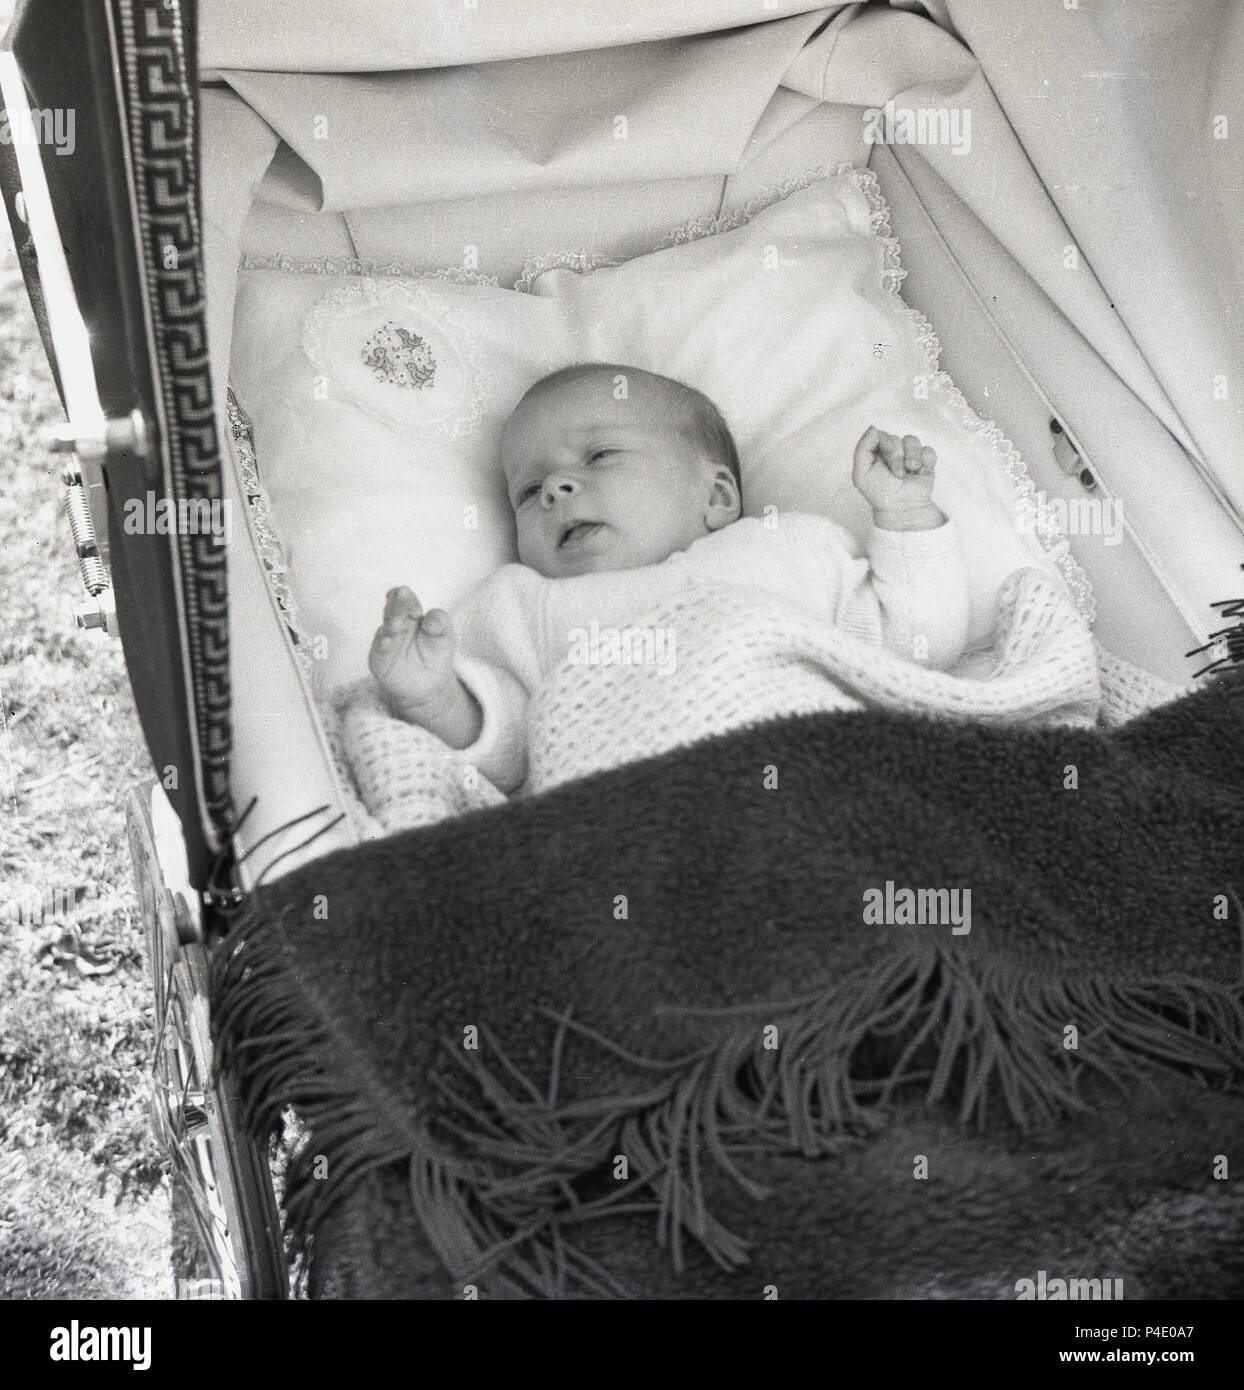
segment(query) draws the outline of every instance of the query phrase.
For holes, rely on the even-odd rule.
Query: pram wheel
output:
[[[198,938],[189,884],[181,881],[177,822],[158,784],[131,791],[127,804],[127,824],[154,986],[157,1040],[153,1065],[153,1119],[159,1139],[175,1171],[172,1210],[173,1265],[177,1298],[285,1299],[289,1288],[278,1213],[266,1160],[240,1124],[237,1103],[228,1076],[213,1076],[207,953]]]

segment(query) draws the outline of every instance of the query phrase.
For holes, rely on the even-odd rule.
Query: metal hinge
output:
[[[148,456],[150,449],[150,433],[145,418],[138,409],[133,409],[127,416],[109,419],[101,417],[89,426],[84,426],[71,420],[45,429],[42,434],[43,442],[54,452],[73,452],[81,459],[101,461],[111,452],[128,452],[144,458]]]

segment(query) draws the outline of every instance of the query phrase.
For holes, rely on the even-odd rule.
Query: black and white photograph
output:
[[[176,1326],[212,1338],[218,1302],[349,1305],[436,1302],[812,1302],[873,1338],[928,1335],[934,1306],[1047,1373],[1076,1362],[1208,1362],[1218,1348],[1206,1316],[1244,1293],[1244,0],[682,0],[0,0],[0,976],[0,1301],[47,1306],[25,1333],[32,1362],[173,1366]]]

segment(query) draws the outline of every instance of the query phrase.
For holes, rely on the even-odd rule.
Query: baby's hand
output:
[[[423,723],[420,713],[452,697],[456,686],[454,663],[456,644],[450,614],[438,608],[425,614],[415,594],[407,587],[391,589],[386,596],[383,625],[377,630],[369,654],[369,668],[391,708],[397,716]]]
[[[932,448],[922,445],[915,435],[906,435],[901,440],[870,425],[854,450],[853,483],[873,508],[873,524],[880,529],[902,531],[934,529],[945,523],[946,517],[931,500],[936,456]]]
[[[936,463],[936,452],[910,433],[901,439],[870,426],[861,438],[854,450],[853,483],[875,511],[892,512],[923,509],[930,504]]]

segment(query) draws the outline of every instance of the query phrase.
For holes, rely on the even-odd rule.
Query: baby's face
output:
[[[506,423],[501,442],[502,463],[516,520],[520,561],[546,576],[563,577],[653,564],[686,547],[719,524],[713,504],[715,467],[689,435],[676,398],[660,383],[635,372],[627,375],[628,399],[616,400],[614,374],[603,370],[555,383],[530,393]]]

